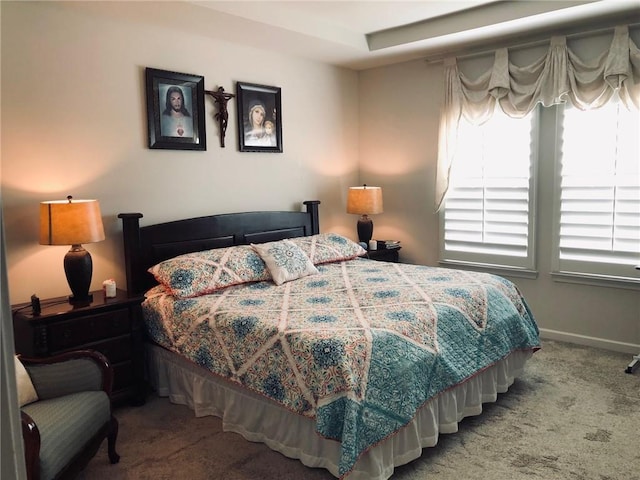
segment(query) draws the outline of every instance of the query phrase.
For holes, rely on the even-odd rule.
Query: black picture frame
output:
[[[282,129],[281,88],[277,87],[243,82],[236,82],[236,91],[239,145],[240,152],[266,152],[283,153]],[[264,112],[262,124],[255,127],[251,121],[252,115],[259,115],[260,108]]]
[[[150,149],[201,150],[206,150],[206,143],[204,97],[204,76],[163,70],[147,67],[145,71],[149,145]],[[169,103],[169,96],[176,98],[182,93],[182,112],[177,112]],[[181,117],[176,117],[169,113],[179,113]]]

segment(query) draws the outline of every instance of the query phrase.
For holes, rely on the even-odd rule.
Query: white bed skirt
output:
[[[147,361],[149,380],[160,396],[169,398],[171,402],[189,406],[197,417],[211,415],[221,418],[224,430],[238,433],[248,440],[263,443],[288,457],[298,459],[306,466],[324,468],[337,477],[340,454],[340,446],[338,442],[323,438],[316,433],[313,421],[289,411],[261,396],[240,388],[209,373],[200,367],[158,346],[147,345]],[[440,433],[453,433],[457,431],[459,421],[468,416],[479,415],[482,411],[482,403],[496,401],[498,393],[506,392],[531,356],[531,351],[517,351],[460,385],[437,396],[422,407],[411,423],[364,454],[347,478],[355,480],[387,480],[393,473],[394,467],[405,464],[419,457],[423,448],[435,446]]]

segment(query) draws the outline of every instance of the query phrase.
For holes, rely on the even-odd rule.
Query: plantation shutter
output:
[[[557,267],[559,271],[577,272],[599,275],[630,276],[630,267],[640,264],[640,124],[638,110],[628,110],[618,102],[612,102],[600,108],[587,111],[565,107],[560,157],[561,161],[561,174],[559,198],[559,225]]]
[[[514,119],[497,112],[484,125],[474,126],[462,120],[459,128],[454,168],[451,174],[451,186],[446,199],[444,210],[444,235],[442,257],[444,261],[483,263],[518,268],[533,268],[532,235],[533,204],[532,199],[532,155],[533,113],[522,119]]]

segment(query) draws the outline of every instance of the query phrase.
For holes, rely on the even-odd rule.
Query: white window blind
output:
[[[554,271],[566,272],[617,277],[632,277],[636,275],[632,267],[640,263],[640,117],[637,111],[629,111],[618,102],[610,102],[599,109],[584,111],[568,106],[564,110],[559,152],[560,162],[560,174],[556,188],[556,213],[559,217],[555,241]]]
[[[534,207],[532,181],[533,152],[532,139],[535,113],[521,119],[513,119],[497,111],[490,120],[481,126],[474,126],[463,120],[460,125],[455,159],[442,219],[443,237],[441,248],[441,259],[445,262],[467,262],[525,269],[533,269],[534,265],[532,242],[533,238],[533,211]]]

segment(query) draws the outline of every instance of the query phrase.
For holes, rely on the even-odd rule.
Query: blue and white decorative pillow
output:
[[[302,249],[288,239],[275,242],[271,242],[262,244],[251,244],[252,248],[258,253],[267,266],[273,280],[277,285],[306,276],[319,273],[318,271]]]
[[[311,236],[291,238],[291,241],[302,249],[314,265],[332,262],[350,260],[368,253],[360,245],[341,235],[334,233],[324,233]]]
[[[257,253],[249,245],[240,245],[186,254],[166,260],[152,267],[148,271],[153,274],[157,282],[164,286],[171,294],[179,298],[190,298],[210,293],[232,285],[244,283],[270,280],[270,276],[265,264]]]

